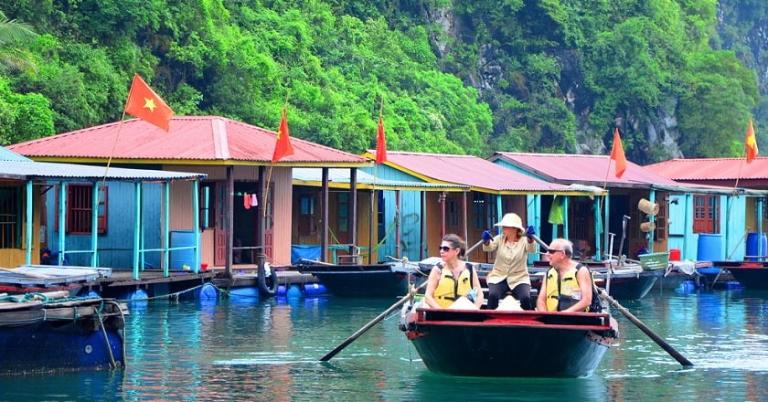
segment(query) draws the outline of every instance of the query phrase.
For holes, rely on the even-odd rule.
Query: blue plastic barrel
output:
[[[291,285],[288,289],[286,295],[287,298],[298,298],[302,296],[302,294],[301,290],[298,285]]]
[[[759,239],[758,233],[748,233],[746,244],[746,251],[747,261],[756,261],[760,260],[757,256],[764,257],[768,255],[768,239],[764,232],[760,238],[761,244],[760,255],[758,249],[758,237]]]
[[[307,296],[315,296],[325,294],[327,290],[323,284],[313,283],[308,283],[304,285],[304,294]]]
[[[194,249],[186,249],[184,250],[176,250],[170,252],[170,269],[175,270],[182,270],[185,265],[189,267],[191,270],[194,269]],[[170,231],[170,247],[189,247],[194,246],[195,237],[193,231]]]
[[[698,240],[697,257],[697,261],[724,261],[722,242],[722,235],[718,234],[699,234]]]

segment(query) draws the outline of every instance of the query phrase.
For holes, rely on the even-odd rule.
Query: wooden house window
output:
[[[91,234],[92,207],[93,185],[82,185],[74,184],[67,186],[66,219],[66,232],[73,234]],[[107,230],[107,199],[108,189],[104,186],[99,186],[98,215],[98,234],[105,234]]]
[[[212,228],[216,227],[216,213],[215,202],[216,198],[215,187],[215,183],[211,182],[206,182],[201,185],[199,190],[200,192],[199,197],[199,221],[200,229]]]
[[[20,201],[21,195],[21,189],[18,187],[0,187],[0,248],[4,249],[11,248],[21,248],[21,205]]]
[[[659,206],[659,211],[655,219],[655,231],[654,237],[656,241],[664,240],[667,236],[668,227],[669,223],[668,204],[669,195],[666,193],[662,193],[656,202],[658,202]]]
[[[473,201],[472,201],[474,228],[482,230],[486,229],[486,207],[485,195],[480,193],[474,193],[473,196]]]
[[[316,233],[317,229],[314,218],[314,210],[315,206],[314,197],[308,194],[301,194],[299,200],[299,216],[298,229],[300,234],[312,234]]]
[[[454,227],[459,225],[459,209],[456,200],[447,200],[447,224]]]
[[[693,232],[696,233],[719,233],[720,229],[720,205],[719,196],[715,195],[694,195],[694,209]]]
[[[338,193],[338,228],[339,232],[349,232],[349,194],[345,192],[340,192],[342,193]]]

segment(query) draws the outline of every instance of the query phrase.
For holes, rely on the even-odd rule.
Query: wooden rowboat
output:
[[[408,339],[412,341],[428,370],[444,374],[462,376],[515,377],[587,377],[595,371],[607,349],[617,341],[617,323],[606,313],[572,313],[524,311],[458,310],[418,308],[405,314],[401,327]]]

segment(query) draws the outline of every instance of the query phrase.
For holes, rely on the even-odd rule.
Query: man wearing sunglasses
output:
[[[565,239],[559,238],[552,241],[548,250],[550,264],[552,268],[548,270],[540,288],[537,299],[537,311],[559,311],[568,312],[589,311],[593,298],[593,283],[589,270],[583,265],[572,260],[573,250],[573,244]]]

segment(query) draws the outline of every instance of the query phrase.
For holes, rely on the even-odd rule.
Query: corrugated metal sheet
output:
[[[388,165],[396,168],[403,169],[432,181],[461,184],[469,186],[474,190],[496,193],[514,192],[570,193],[574,192],[565,186],[540,180],[499,166],[487,160],[475,156],[463,155],[452,155],[400,152],[390,151],[388,155]],[[365,155],[371,158],[375,158],[375,151],[370,151]]]
[[[32,179],[100,179],[104,178],[106,170],[104,166],[95,166],[59,163],[30,162],[0,161],[0,177],[11,178],[23,180]],[[194,173],[170,172],[152,170],[117,168],[110,167],[106,176],[107,180],[186,180],[206,177],[205,175]]]
[[[425,191],[459,191],[468,190],[470,187],[463,185],[431,183],[414,181],[399,181],[376,178],[372,175],[358,169],[357,177],[358,187],[368,189],[374,187],[383,190],[402,190]],[[310,185],[320,185],[322,178],[322,170],[319,168],[294,168],[292,173],[295,184]],[[350,181],[350,170],[342,168],[333,168],[329,170],[329,181],[331,184],[336,183],[348,188]]]
[[[266,164],[271,162],[276,138],[275,132],[221,117],[211,116],[174,117],[170,123],[170,132],[166,132],[150,124],[138,119],[124,121],[121,128],[118,122],[83,129],[14,145],[10,147],[13,151],[34,158],[66,158],[106,160],[114,148],[113,158],[125,161],[137,160],[146,161],[235,161]],[[277,164],[286,165],[340,164],[365,165],[371,164],[359,156],[296,138],[291,138],[295,154],[284,158]],[[114,146],[116,136],[118,140]]]
[[[3,147],[0,147],[0,161],[4,161],[27,162],[31,162],[32,160],[11,151]]]
[[[628,161],[626,170],[621,178],[616,178],[613,164],[609,167],[609,155],[585,155],[561,154],[496,152],[491,159],[492,161],[498,158],[519,168],[535,174],[540,177],[546,178],[563,183],[585,183],[603,186],[605,182],[610,187],[622,187],[649,188],[654,184],[675,186],[680,184],[668,178]]]
[[[733,180],[737,178],[744,179],[768,179],[768,158],[758,158],[747,165],[744,158],[702,158],[698,159],[675,159],[645,166],[646,169],[655,173],[674,180],[686,181],[707,180]]]

